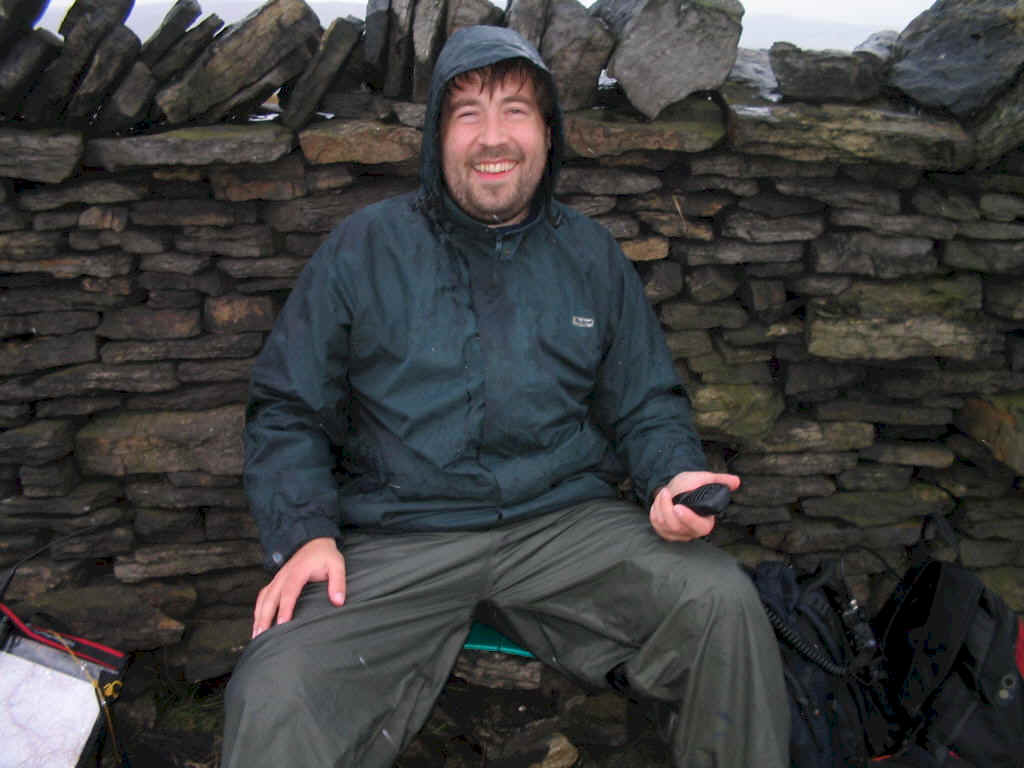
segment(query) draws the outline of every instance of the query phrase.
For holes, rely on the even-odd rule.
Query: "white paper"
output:
[[[99,714],[99,704],[91,683],[3,651],[0,658],[0,768],[76,768]]]

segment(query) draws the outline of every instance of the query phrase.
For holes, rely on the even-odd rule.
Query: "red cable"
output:
[[[38,633],[22,621],[4,604],[0,602],[0,611],[10,619],[18,630],[24,635],[40,643],[65,652],[69,650],[60,643]],[[46,631],[65,639],[72,645],[81,644],[93,648],[120,659],[125,659],[125,654],[102,644],[68,634],[61,633],[51,630]],[[75,656],[99,665],[114,673],[119,673],[118,669],[109,662],[75,651]]]

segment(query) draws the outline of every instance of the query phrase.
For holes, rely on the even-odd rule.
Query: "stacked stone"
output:
[[[714,103],[695,97],[670,122],[606,121],[586,112],[566,119],[573,159],[560,178],[559,196],[606,224],[638,267],[663,324],[714,456],[746,479],[734,503],[735,523],[722,526],[714,538],[748,562],[775,556],[809,561],[857,545],[867,545],[896,567],[927,514],[953,514],[963,523],[965,559],[1020,609],[1024,571],[1021,433],[1011,427],[1020,407],[1012,393],[1024,388],[1024,166],[1010,155],[1006,173],[953,173],[954,163],[936,169],[935,146],[964,146],[952,155],[969,163],[971,142],[946,121],[875,120],[859,137],[860,164],[851,163],[849,144],[829,124],[812,130],[800,122],[805,146],[831,155],[817,162],[794,160],[784,140],[753,156],[723,143],[726,122]],[[0,349],[0,466],[8,496],[1,504],[5,563],[62,534],[85,530],[21,573],[12,596],[72,617],[117,646],[169,645],[189,633],[183,655],[196,677],[228,668],[232,656],[215,642],[244,643],[251,598],[264,577],[242,491],[240,433],[248,367],[297,273],[335,221],[370,202],[411,188],[420,131],[398,122],[331,121],[294,133],[275,125],[222,126],[76,143],[60,134],[6,151],[1,245],[4,292],[0,298],[5,341]],[[848,569],[865,599],[884,563],[857,555]],[[124,624],[92,626],[96,599],[139,613]],[[731,107],[736,136],[766,118]],[[39,173],[72,177],[59,184],[23,181]]]
[[[790,75],[780,65],[773,85],[756,81],[791,50],[779,48],[766,61],[750,58],[713,99],[697,93],[674,103],[653,121],[609,108],[570,112],[565,119],[571,158],[559,181],[559,198],[603,222],[635,263],[687,386],[713,462],[744,477],[727,523],[712,538],[747,563],[782,557],[806,564],[846,552],[847,572],[860,598],[878,604],[929,514],[951,516],[963,533],[962,558],[1019,611],[1024,609],[1024,154],[1016,149],[991,160],[992,145],[957,119],[896,110],[883,99],[857,104],[780,101]],[[80,634],[129,650],[167,647],[193,680],[225,673],[248,638],[252,601],[266,578],[241,485],[241,429],[249,367],[297,274],[333,224],[353,210],[415,186],[423,105],[374,96],[346,100],[347,119],[193,127],[115,138],[89,137],[77,130],[0,128],[0,568],[49,543],[50,551],[21,567],[7,596],[20,610],[55,615]],[[600,704],[583,701],[531,733],[561,756],[572,708]],[[318,102],[297,82],[285,110]],[[331,70],[331,45],[308,53],[321,71]],[[512,748],[481,730],[497,761]],[[326,33],[346,46],[352,30],[342,23]],[[372,59],[369,20],[360,58]],[[851,82],[863,76],[862,63],[849,70]],[[819,65],[838,77],[832,56]]]
[[[45,30],[27,31],[45,4],[36,2],[33,14],[17,3],[0,16],[0,34],[16,38],[0,64],[0,114],[27,124],[73,126],[99,134],[190,122],[212,123],[231,117],[246,118],[271,95],[307,71],[322,38],[333,42],[338,38],[325,35],[315,14],[303,0],[270,0],[243,21],[221,32],[224,23],[213,13],[191,27],[202,11],[197,0],[176,0],[160,26],[144,44],[125,24],[133,0],[76,0],[59,28],[62,39]]]
[[[176,0],[158,30],[144,44],[125,25],[133,0],[76,0],[59,28],[62,39],[45,30],[31,28],[45,4],[42,0],[0,0],[0,40],[10,43],[0,63],[0,116],[30,124],[83,128],[96,135],[265,115],[267,98],[278,95],[281,123],[297,131],[319,111],[343,118],[393,100],[424,102],[436,54],[455,29],[473,24],[508,25],[536,45],[550,66],[566,111],[580,110],[624,94],[630,109],[650,119],[671,117],[673,107],[695,93],[723,90],[733,66],[771,80],[767,98],[804,102],[912,102],[916,107],[957,117],[974,140],[978,165],[990,165],[1024,139],[1024,52],[1014,0],[974,0],[936,3],[902,32],[877,33],[853,52],[805,51],[785,42],[775,43],[770,54],[737,50],[744,10],[739,1],[601,0],[588,9],[576,0],[515,0],[505,13],[487,0],[369,0],[365,20],[337,19],[325,29],[304,0],[269,0],[251,15],[221,31],[223,22],[213,14],[191,27],[202,12],[197,0]],[[614,79],[615,89],[598,89],[603,71]]]
[[[0,563],[9,564],[46,541],[56,541],[46,556],[23,566],[7,598],[87,626],[89,637],[130,649],[173,645],[183,637],[186,617],[197,652],[187,654],[192,677],[218,675],[243,642],[254,596],[264,578],[255,532],[240,485],[242,421],[249,368],[293,279],[334,221],[370,202],[409,188],[408,181],[365,180],[351,166],[306,167],[291,132],[273,125],[184,129],[159,136],[92,141],[84,148],[85,168],[64,184],[4,183],[0,232],[2,346],[0,350],[0,465],[5,499],[0,504]],[[40,147],[38,157],[20,147],[6,169],[17,178],[66,173],[82,158],[83,147],[58,134]]]

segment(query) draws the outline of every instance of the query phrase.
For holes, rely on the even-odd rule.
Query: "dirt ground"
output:
[[[108,731],[101,736],[101,768],[218,768],[223,717],[223,690],[227,683],[227,677],[189,684],[164,663],[160,653],[134,655],[124,675],[124,687],[119,698],[111,707],[114,725],[113,738]]]
[[[590,697],[559,676],[546,680],[538,690],[501,690],[474,685],[452,676],[423,730],[396,763],[395,768],[524,768],[535,765],[581,768],[668,768],[669,760],[648,719],[640,711],[613,693]],[[137,654],[125,672],[123,694],[112,707],[117,743],[126,760],[119,760],[109,734],[103,740],[101,761],[86,763],[104,768],[219,768],[224,694],[228,676],[194,684],[180,679],[158,654]],[[551,743],[568,743],[568,755],[555,759]]]

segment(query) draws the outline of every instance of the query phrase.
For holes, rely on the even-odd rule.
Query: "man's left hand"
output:
[[[715,473],[703,471],[679,473],[655,495],[650,510],[650,521],[653,528],[661,538],[670,541],[688,541],[708,535],[714,527],[716,518],[700,516],[687,507],[673,504],[672,500],[674,496],[711,483],[722,483],[734,491],[740,486],[740,478],[736,475]]]

